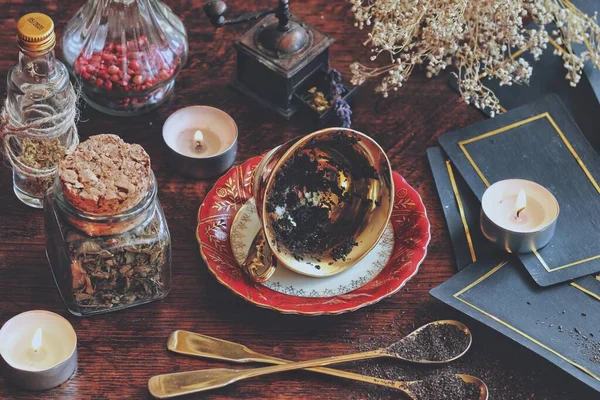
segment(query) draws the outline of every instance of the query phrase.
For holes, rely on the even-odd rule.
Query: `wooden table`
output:
[[[423,196],[432,227],[432,239],[427,257],[418,274],[399,293],[375,305],[350,314],[331,317],[286,316],[248,304],[219,284],[203,265],[195,235],[197,209],[215,180],[191,181],[172,174],[164,162],[161,126],[169,114],[186,105],[203,104],[218,107],[231,114],[240,128],[238,164],[293,137],[315,130],[309,119],[299,116],[287,121],[250,103],[227,86],[235,68],[235,52],[231,44],[251,25],[232,26],[215,32],[203,15],[202,1],[166,1],[183,20],[189,32],[190,52],[188,62],[177,79],[176,93],[166,105],[147,115],[131,118],[109,117],[84,106],[79,128],[82,139],[96,133],[116,133],[127,141],[141,144],[150,153],[173,243],[173,291],[164,301],[90,318],[72,317],[63,305],[55,285],[45,255],[42,211],[23,206],[13,194],[10,169],[0,171],[0,325],[19,312],[35,309],[49,309],[70,319],[79,338],[79,365],[75,376],[61,387],[42,394],[28,394],[13,388],[0,377],[0,398],[13,399],[46,398],[122,399],[150,397],[146,387],[148,378],[159,373],[228,366],[228,364],[178,356],[166,352],[166,339],[174,329],[186,329],[243,343],[254,349],[273,355],[297,360],[353,352],[370,339],[391,340],[423,323],[439,318],[456,318],[470,324],[475,334],[474,348],[456,368],[483,377],[491,388],[491,399],[586,399],[599,398],[567,375],[498,334],[437,303],[427,292],[455,274],[452,252],[440,206],[424,151],[435,144],[438,135],[485,118],[479,111],[464,104],[447,84],[447,75],[432,80],[417,72],[405,87],[386,100],[373,92],[374,81],[363,86],[354,106],[353,127],[374,137],[385,149],[393,165]],[[301,372],[252,379],[196,398],[266,398],[299,399],[393,398],[397,394],[374,392],[369,386]],[[367,59],[368,52],[360,45],[366,34],[354,27],[350,7],[345,1],[293,1],[292,10],[300,17],[337,39],[330,51],[331,64],[348,76],[350,62]],[[18,57],[15,35],[17,18],[28,12],[39,11],[49,14],[55,21],[58,34],[84,1],[13,1],[0,4],[0,75],[5,76]],[[275,2],[229,1],[232,12],[249,11]],[[0,92],[5,93],[5,79],[1,79]]]

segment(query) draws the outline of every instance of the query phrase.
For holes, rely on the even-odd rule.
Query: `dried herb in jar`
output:
[[[158,221],[152,220],[138,232],[113,237],[99,242],[86,236],[75,230],[69,232],[68,238],[71,266],[73,295],[79,306],[93,310],[124,306],[152,300],[161,297],[166,291],[163,273],[170,257],[170,246],[168,237],[159,236],[160,227]]]

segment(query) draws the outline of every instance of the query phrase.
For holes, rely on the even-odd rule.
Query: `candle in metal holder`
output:
[[[559,212],[559,205],[553,194],[542,186],[534,182],[521,179],[507,179],[495,183],[486,190],[482,198],[481,227],[484,236],[499,247],[510,253],[528,253],[546,246],[553,237]]]
[[[77,337],[72,325],[64,318],[57,314],[47,311],[35,310],[22,313],[8,320],[0,330],[0,354],[4,362],[3,369],[5,380],[27,390],[40,391],[50,389],[58,386],[70,378],[76,369],[77,363]]]
[[[194,178],[206,178],[221,174],[230,168],[236,159],[238,129],[233,119],[225,112],[209,106],[190,106],[177,111],[167,118],[163,126],[163,139],[167,147],[169,164],[179,174]]]

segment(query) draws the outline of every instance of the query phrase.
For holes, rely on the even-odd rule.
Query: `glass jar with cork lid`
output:
[[[53,187],[48,193],[44,201],[47,256],[57,285],[65,303],[71,313],[82,316],[118,310],[164,298],[171,289],[171,240],[165,217],[157,195],[157,182],[150,168],[150,158],[140,145],[127,144],[116,135],[96,135],[81,144],[61,161],[58,174]]]

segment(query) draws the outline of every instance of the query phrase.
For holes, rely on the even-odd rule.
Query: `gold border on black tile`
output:
[[[545,112],[522,120],[486,133],[474,137],[469,139],[457,142],[459,147],[484,184],[489,187],[489,183],[467,150],[465,145],[469,144],[488,137],[508,131],[523,125],[529,123],[545,118],[550,123],[564,143],[598,193],[600,194],[600,187],[570,143],[548,112]],[[563,265],[557,267],[551,268],[548,265],[538,252],[534,249],[534,253],[546,271],[551,272],[571,267],[600,258],[600,254]]]
[[[465,233],[472,261],[474,262],[477,260],[475,251],[468,224],[466,218],[463,205],[456,183],[453,171],[451,161],[446,159],[446,165],[449,177],[454,194],[458,209]]]
[[[531,336],[490,313],[460,297],[460,296],[480,283],[492,275],[506,265],[507,261],[504,261],[470,284],[453,295],[454,298],[479,312],[518,334],[555,355],[589,375],[600,382],[600,377],[596,375],[588,369],[573,361]],[[589,294],[587,290],[582,291]]]
[[[464,207],[462,203],[462,200],[457,188],[455,178],[452,167],[452,164],[450,160],[446,160],[446,165],[453,190],[459,211],[460,217],[462,221],[464,228],[466,238],[471,254],[472,261],[475,262],[476,260],[476,255],[472,238],[470,233],[470,229],[467,222],[464,211]],[[600,301],[600,295],[597,294],[579,285],[574,282],[571,282],[570,285],[579,290],[587,294]],[[595,277],[600,282],[600,274]]]
[[[585,293],[594,298],[598,300],[600,300],[600,295],[597,294],[592,291],[585,288],[581,286],[574,282],[571,282],[570,285]]]

